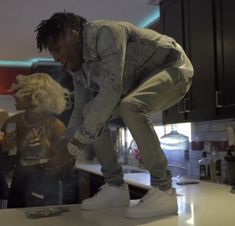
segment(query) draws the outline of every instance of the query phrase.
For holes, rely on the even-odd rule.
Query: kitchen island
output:
[[[70,211],[64,213],[60,216],[51,217],[39,219],[29,219],[25,217],[25,210],[33,210],[37,208],[5,209],[0,210],[0,225],[3,226],[71,226],[195,226],[233,226],[235,221],[234,219],[235,213],[235,194],[231,194],[229,191],[229,186],[202,181],[198,184],[184,185],[176,185],[176,179],[173,177],[173,184],[176,188],[178,196],[178,207],[179,205],[178,215],[160,218],[156,218],[137,220],[129,219],[125,218],[125,212],[126,208],[115,208],[93,211],[82,211],[79,204],[67,205],[66,206]],[[134,168],[129,168],[124,175],[126,182],[131,185],[140,186],[144,189],[148,189],[150,186],[149,181],[149,175],[146,171],[140,172],[135,172]],[[100,166],[97,164],[79,164],[78,169],[84,172],[100,175]],[[136,203],[139,200],[132,200],[131,205]],[[40,209],[44,207],[36,207]]]

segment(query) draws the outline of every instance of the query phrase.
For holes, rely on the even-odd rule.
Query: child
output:
[[[20,75],[16,77],[16,82],[13,86],[14,97],[16,109],[21,112],[9,118],[3,126],[2,131],[5,135],[2,147],[2,151],[7,151],[14,154],[12,151],[15,142],[16,146],[16,150],[17,160],[10,190],[8,205],[9,208],[25,207],[43,205],[59,204],[59,195],[60,183],[59,172],[55,170],[48,170],[43,166],[56,152],[55,146],[58,142],[60,137],[64,132],[65,128],[63,123],[51,114],[59,114],[65,110],[69,93],[66,89],[63,88],[47,74],[41,73],[34,74],[25,76]]]

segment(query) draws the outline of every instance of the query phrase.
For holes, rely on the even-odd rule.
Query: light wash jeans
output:
[[[126,126],[130,131],[139,148],[140,149],[145,169],[149,170],[151,178],[151,185],[157,187],[162,190],[167,190],[172,186],[171,173],[167,168],[167,160],[160,146],[160,142],[149,117],[151,113],[159,111],[165,110],[177,103],[186,94],[190,87],[193,73],[192,65],[185,55],[185,63],[177,68],[171,67],[156,71],[126,96],[122,99],[118,107],[120,115]],[[117,154],[113,147],[110,135],[108,130],[105,130],[102,136],[93,144],[96,155],[102,166],[101,170],[107,183],[118,185],[123,184],[123,176],[121,167],[117,162]]]

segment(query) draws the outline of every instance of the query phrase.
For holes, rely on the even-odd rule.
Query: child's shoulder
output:
[[[6,121],[6,123],[16,123],[21,120],[22,120],[22,117],[24,113],[22,112],[17,113],[15,114],[10,116]]]
[[[54,128],[58,127],[64,126],[64,123],[59,119],[55,116],[54,115],[50,115],[48,118],[47,122],[47,126],[51,126],[49,127],[56,129]]]

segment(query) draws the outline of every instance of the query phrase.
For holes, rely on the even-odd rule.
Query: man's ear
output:
[[[72,28],[71,34],[73,38],[76,42],[79,42],[79,35],[80,35],[78,31],[73,29]]]

